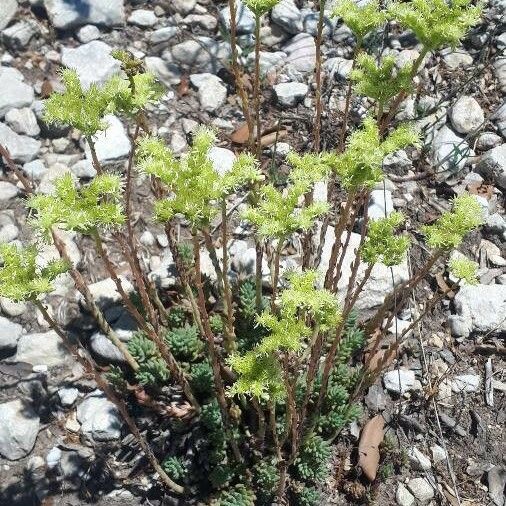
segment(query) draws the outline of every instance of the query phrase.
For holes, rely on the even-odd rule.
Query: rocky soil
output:
[[[385,161],[386,183],[372,193],[369,216],[400,209],[408,215],[411,231],[434,219],[448,205],[450,198],[466,190],[478,195],[487,223],[455,255],[464,255],[479,262],[479,285],[460,288],[405,339],[396,360],[365,396],[363,418],[342,434],[329,475],[325,504],[505,506],[506,473],[505,405],[506,267],[504,197],[506,181],[506,1],[492,0],[487,5],[482,23],[471,32],[461,47],[428,55],[416,94],[406,100],[397,118],[416,122],[424,129],[424,147],[395,153]],[[240,130],[243,120],[231,73],[227,70],[229,14],[225,1],[203,0],[0,0],[0,141],[44,194],[52,191],[54,178],[69,171],[83,183],[95,175],[88,152],[77,132],[43,123],[44,98],[62,86],[57,73],[62,65],[75,68],[84,84],[101,83],[120,69],[110,53],[113,48],[127,48],[166,86],[161,102],[149,112],[149,126],[178,153],[184,152],[198,123],[216,126],[221,144],[211,152],[218,168],[227,167],[241,148]],[[1,299],[0,308],[0,505],[64,504],[162,504],[163,496],[116,411],[67,353],[33,308]],[[311,1],[283,0],[263,22],[261,59],[265,137],[264,160],[274,160],[283,174],[283,156],[291,149],[310,150],[314,103],[316,11]],[[324,36],[324,88],[323,148],[334,148],[351,62],[354,38],[340,20],[326,18]],[[69,278],[62,279],[50,301],[53,312],[105,367],[123,358],[82,310]],[[163,291],[168,292],[175,283],[172,260],[164,236],[150,218],[151,198],[148,186],[140,179],[135,193],[136,225],[145,264]],[[86,240],[69,234],[64,237],[73,260],[82,267],[112,326],[128,341],[136,326],[118,304],[119,297]],[[20,186],[0,161],[0,243],[27,242],[32,238]],[[379,476],[372,485],[363,480],[357,467],[357,443],[363,423],[379,412],[387,422]],[[394,283],[407,277],[424,253],[421,247],[414,247],[411,258],[393,271],[377,266],[359,305],[363,313],[377,306]],[[129,131],[119,118],[110,116],[108,129],[95,142],[101,163],[121,168],[130,150]],[[231,251],[233,272],[240,277],[252,272],[255,255],[247,231],[237,222]],[[374,42],[401,62],[418,56],[415,38],[393,26],[383,39]],[[148,413],[138,413],[138,423],[149,436],[167,447],[186,443],[167,424]],[[416,316],[425,298],[445,281],[438,277],[429,279],[391,329],[392,341]],[[240,4],[238,24],[243,63],[252,64],[254,17]],[[358,124],[370,104],[359,99],[352,104],[352,120]],[[297,264],[296,245],[284,255],[283,268]],[[50,245],[41,254],[41,261],[57,256]],[[329,259],[330,237],[321,258],[322,270]],[[326,188],[317,188],[316,198],[326,198]],[[210,261],[204,256],[204,267],[212,277]],[[163,504],[185,504],[169,498]],[[114,256],[115,244],[107,244]]]

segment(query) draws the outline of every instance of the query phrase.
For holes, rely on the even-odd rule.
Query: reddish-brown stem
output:
[[[89,146],[92,159],[92,163],[95,170],[98,175],[102,174],[104,172],[101,164],[98,158],[96,150],[95,144],[91,136],[86,136],[86,140]]]
[[[256,308],[258,314],[262,311],[262,287],[263,277],[262,273],[263,255],[263,247],[262,243],[260,239],[256,238],[255,243],[256,256],[255,259],[255,276],[256,298],[255,296],[256,304]]]
[[[43,303],[35,298],[34,303],[50,326],[57,334],[61,339],[66,348],[82,366],[86,372],[92,374],[99,388],[103,391],[106,396],[117,408],[128,427],[130,431],[136,439],[149,462],[166,487],[177,494],[184,494],[184,488],[172,480],[164,471],[145,439],[142,435],[134,420],[130,415],[126,404],[121,398],[117,396],[113,389],[101,375],[92,361],[85,353],[83,355],[79,353],[79,348],[71,343],[67,336],[56,322],[49,314]]]
[[[335,241],[332,248],[329,263],[325,277],[324,286],[325,288],[329,289],[332,283],[335,268],[341,246],[341,236],[346,227],[352,209],[355,193],[349,193],[344,209],[341,213],[335,226],[334,231]]]
[[[314,124],[314,150],[317,154],[320,150],[321,137],[321,122],[323,106],[322,101],[322,56],[321,51],[324,22],[324,8],[325,0],[315,0],[315,4],[319,5],[319,14],[316,39],[315,43],[316,49],[315,80],[316,87],[315,94],[315,103],[316,101]]]
[[[262,148],[261,143],[261,134],[260,101],[261,100],[260,93],[260,38],[261,16],[257,14],[255,16],[255,55],[254,78],[254,90],[253,90],[255,122],[256,128],[256,152],[257,158],[260,162]]]
[[[23,186],[27,193],[33,193],[34,189],[31,183],[25,176],[22,171],[14,162],[7,148],[0,144],[0,154],[5,160],[9,169],[13,171],[16,176]]]
[[[249,106],[249,102],[243,79],[242,71],[238,61],[237,36],[237,8],[235,0],[230,0],[228,1],[230,13],[230,34],[231,56],[231,66],[239,96],[241,100],[242,109],[248,129],[248,145],[253,152],[254,136],[254,125]]]
[[[276,312],[276,300],[278,289],[279,279],[280,263],[281,251],[284,243],[284,239],[280,238],[277,244],[273,255],[272,266],[271,268],[272,272],[272,283],[271,306],[271,312],[274,313]]]
[[[137,322],[139,326],[157,346],[171,373],[182,387],[184,393],[192,405],[198,410],[199,406],[194,396],[190,386],[182,370],[172,354],[164,340],[160,338],[152,326],[148,324],[139,312],[124,289],[121,281],[117,274],[116,270],[105,250],[101,239],[97,231],[94,236],[97,252],[103,260],[108,271],[127,309]]]
[[[235,340],[234,321],[234,316],[232,298],[232,293],[228,276],[228,243],[227,210],[226,201],[224,198],[221,203],[222,219],[222,225],[221,229],[222,235],[222,243],[223,283],[226,318],[225,347],[229,353],[236,351],[237,347]]]
[[[353,86],[353,83],[351,79],[351,75],[348,76],[349,81],[345,101],[345,110],[344,110],[342,127],[340,131],[339,139],[338,144],[338,152],[343,152],[345,147],[346,137],[349,119]],[[357,57],[361,49],[362,42],[358,40],[353,52],[352,61],[352,66],[350,71],[350,75],[354,69],[356,65]]]
[[[211,361],[211,365],[213,372],[214,385],[224,427],[228,435],[229,443],[235,458],[239,463],[243,460],[238,446],[233,436],[231,429],[231,422],[229,414],[224,385],[222,377],[219,357],[215,342],[214,336],[210,326],[208,313],[206,307],[206,301],[202,283],[200,268],[200,245],[196,234],[192,233],[193,246],[195,266],[195,283],[197,290],[197,302],[205,338],[207,342],[208,351]]]

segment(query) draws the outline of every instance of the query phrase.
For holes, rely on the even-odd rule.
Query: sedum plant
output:
[[[198,500],[217,505],[318,504],[334,441],[348,424],[360,417],[363,389],[377,378],[399,343],[389,344],[379,359],[384,337],[393,319],[405,306],[413,290],[459,246],[466,235],[482,223],[480,206],[470,194],[454,198],[451,210],[422,228],[428,257],[369,314],[357,314],[356,305],[376,265],[391,267],[402,263],[414,246],[404,228],[405,217],[397,211],[373,221],[367,211],[372,190],[384,181],[383,162],[386,156],[408,146],[418,147],[419,137],[412,127],[394,119],[428,53],[444,45],[456,46],[480,13],[469,1],[412,0],[382,8],[378,2],[340,1],[333,12],[356,34],[355,61],[345,100],[345,110],[336,127],[338,139],[326,152],[319,152],[319,133],[314,152],[290,153],[285,161],[291,167],[286,182],[268,179],[277,167],[275,158],[267,173],[262,155],[261,86],[259,78],[260,18],[278,3],[273,0],[243,0],[256,17],[255,67],[251,97],[240,78],[235,16],[231,16],[232,67],[248,131],[248,151],[239,153],[231,167],[218,166],[211,153],[220,135],[204,125],[196,131],[188,152],[178,157],[163,140],[148,133],[148,107],[160,97],[160,85],[135,57],[122,49],[112,53],[121,63],[121,71],[102,85],[83,87],[72,68],[61,71],[66,91],[52,95],[45,103],[46,121],[70,125],[85,137],[97,174],[88,184],[79,184],[69,173],[56,180],[52,194],[38,194],[23,178],[35,241],[29,247],[1,246],[0,296],[34,303],[65,343],[70,343],[65,329],[46,311],[56,278],[67,271],[96,324],[126,359],[108,370],[107,377],[84,349],[76,354],[119,410],[167,492],[189,503]],[[88,276],[70,262],[60,229],[89,237],[123,304],[139,328],[125,344],[112,329],[87,283]],[[150,179],[154,208],[151,219],[164,229],[177,273],[176,285],[169,290],[159,289],[151,282],[138,245],[137,202],[132,198],[139,174]],[[364,38],[393,21],[414,32],[422,47],[418,59],[399,69],[391,56],[379,60],[365,51]],[[94,150],[95,135],[107,128],[107,114],[119,114],[134,125],[131,152],[121,174],[101,165]],[[251,226],[255,260],[254,275],[230,276],[230,228],[242,219]],[[137,417],[145,424],[147,413],[170,420],[171,427],[186,434],[184,460],[165,449],[151,450],[151,431],[139,431]],[[476,265],[456,258],[449,263],[449,272],[459,280],[475,283]],[[376,103],[360,124],[352,124],[353,99],[367,97]],[[295,245],[301,266],[282,270],[283,247]],[[55,246],[61,258],[40,267],[37,254],[49,242]],[[131,294],[110,251],[115,246],[122,258],[121,273],[127,272],[135,293]],[[327,237],[332,237],[328,266],[317,268]],[[329,186],[327,203],[313,197],[316,184]],[[346,255],[352,256],[348,281],[340,284]],[[203,255],[207,253],[214,272],[203,278]],[[352,252],[350,238],[353,230],[359,230],[359,243]],[[270,264],[270,284],[263,268],[265,256]],[[316,85],[321,107],[321,74]],[[231,15],[237,5],[229,0]]]

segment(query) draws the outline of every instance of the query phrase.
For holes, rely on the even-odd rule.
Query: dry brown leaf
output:
[[[190,83],[188,77],[184,76],[183,76],[179,85],[178,84],[177,92],[180,97],[182,97],[188,94],[190,89]]]
[[[261,143],[262,147],[266,147],[272,145],[278,141],[286,137],[288,133],[287,130],[281,130],[278,132],[272,132],[266,135],[263,135],[261,139]]]
[[[369,481],[373,481],[375,480],[380,460],[380,456],[379,447],[384,437],[384,420],[381,415],[377,415],[369,420],[363,428],[358,448],[359,456],[359,465]]]
[[[245,144],[248,142],[249,138],[249,129],[247,123],[242,123],[232,134],[230,138],[233,143],[240,144]]]

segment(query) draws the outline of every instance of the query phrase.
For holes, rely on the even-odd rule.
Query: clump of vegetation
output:
[[[288,174],[285,182],[268,180],[262,164],[259,63],[260,37],[256,39],[252,97],[239,77],[236,85],[249,131],[248,150],[239,154],[229,170],[215,165],[208,154],[217,142],[217,132],[203,125],[196,131],[189,151],[178,158],[162,139],[150,135],[146,127],[146,107],[159,99],[160,87],[139,61],[123,50],[112,53],[121,63],[122,72],[102,84],[83,89],[74,70],[63,70],[64,93],[55,93],[46,103],[46,121],[73,126],[86,138],[97,174],[88,184],[81,184],[69,174],[56,179],[52,194],[38,194],[26,185],[34,242],[25,247],[1,246],[0,296],[33,303],[116,405],[166,489],[188,501],[198,498],[217,506],[287,503],[303,506],[318,504],[334,440],[345,426],[360,417],[363,389],[378,377],[387,359],[375,366],[361,356],[366,344],[372,357],[391,322],[413,291],[440,259],[445,261],[466,235],[482,223],[481,208],[473,196],[464,194],[454,199],[452,209],[421,229],[431,256],[370,315],[357,315],[356,305],[376,264],[394,266],[403,263],[411,245],[402,214],[394,212],[379,219],[369,219],[366,211],[373,188],[384,180],[383,163],[386,156],[408,146],[417,147],[420,138],[411,125],[397,123],[395,117],[428,53],[444,45],[455,46],[478,18],[480,10],[468,1],[418,0],[391,3],[386,10],[376,1],[359,4],[351,0],[341,0],[333,10],[356,35],[355,61],[336,149],[287,155]],[[101,331],[119,349],[126,361],[110,369],[107,377],[86,353],[80,353],[65,331],[48,313],[44,297],[53,291],[56,278],[67,272]],[[133,182],[139,174],[150,177],[155,205],[152,218],[163,227],[179,278],[173,292],[161,294],[150,282],[139,255],[134,216]],[[125,345],[110,326],[77,266],[71,264],[60,230],[89,236],[123,303],[139,328]],[[130,413],[138,413],[146,406],[199,436],[191,458],[170,455],[160,463]],[[94,145],[95,135],[105,129],[108,113],[120,114],[136,125],[124,178],[99,164]],[[422,47],[418,59],[399,69],[391,57],[378,60],[366,51],[366,40],[390,20],[414,32]],[[256,253],[254,274],[249,279],[230,277],[230,220],[241,219],[251,230]],[[119,245],[136,291],[131,295],[102,238],[109,235]],[[374,105],[360,126],[351,128],[349,111],[353,93],[369,98]],[[475,283],[476,265],[455,258],[448,265],[457,279]],[[283,269],[282,256],[285,245],[300,243],[301,269]],[[257,36],[262,18],[278,0],[243,0],[255,15]],[[322,242],[329,226],[335,227],[329,265],[318,268]],[[61,258],[40,267],[36,256],[48,242],[55,246]],[[337,294],[345,254],[354,255],[345,294]],[[241,77],[234,19],[230,37],[234,75]],[[354,252],[344,238],[361,218],[360,243]],[[203,283],[202,253],[209,257],[215,276]],[[330,185],[328,202],[313,198],[315,185]],[[240,194],[245,198],[240,210],[232,202]],[[261,268],[268,260],[270,283]],[[396,342],[386,350],[384,358],[395,352]],[[317,82],[317,97],[321,98],[321,82]]]

